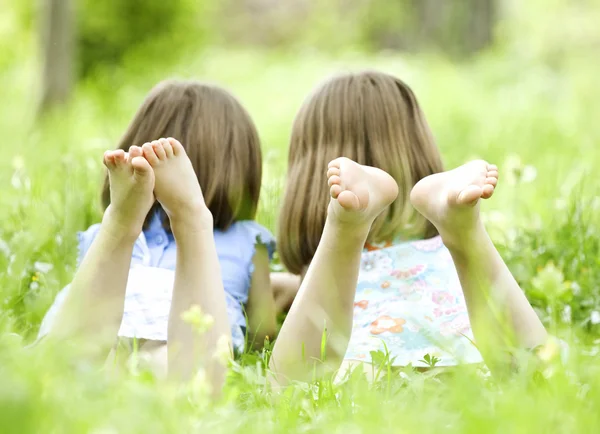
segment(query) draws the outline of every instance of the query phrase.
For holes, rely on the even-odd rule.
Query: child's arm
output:
[[[255,254],[253,260],[254,270],[252,277],[246,310],[248,321],[248,328],[250,336],[249,342],[257,349],[263,348],[264,341],[267,336],[273,341],[276,333],[276,315],[277,311],[270,280],[269,255],[267,248],[263,245],[257,245]]]
[[[289,310],[299,289],[301,282],[301,276],[294,275],[286,272],[273,272],[270,274],[271,286],[275,300],[275,303],[278,313],[287,313]]]

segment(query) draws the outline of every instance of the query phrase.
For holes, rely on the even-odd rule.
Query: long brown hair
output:
[[[206,203],[212,214],[215,228],[225,230],[235,221],[255,218],[261,188],[262,160],[259,138],[255,126],[248,113],[230,93],[220,87],[192,81],[168,80],[160,83],[153,88],[142,104],[117,147],[127,151],[130,146],[143,144],[160,138],[173,137],[182,143],[192,163],[202,189]],[[106,176],[102,193],[102,202],[105,209],[110,203],[110,193],[108,176]],[[146,218],[145,229],[156,211],[161,211],[164,225],[168,228],[168,220],[157,202]]]
[[[364,72],[338,76],[326,81],[305,101],[294,121],[289,149],[287,184],[279,222],[279,251],[282,262],[291,272],[299,274],[312,260],[323,231],[329,200],[329,189],[326,178],[327,165],[330,160],[342,156],[350,158],[361,164],[379,168],[391,174],[399,185],[399,196],[374,222],[367,241],[374,242],[391,241],[400,236],[408,238],[428,238],[437,234],[433,225],[416,212],[409,202],[410,190],[420,179],[443,170],[440,154],[415,96],[409,87],[396,77],[378,72]]]

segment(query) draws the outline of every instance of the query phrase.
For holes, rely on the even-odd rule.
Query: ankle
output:
[[[488,238],[487,232],[482,222],[479,219],[474,225],[453,230],[438,231],[446,248],[454,255],[467,256],[477,251],[477,246],[481,244],[484,239]]]
[[[212,214],[208,208],[203,203],[187,207],[176,213],[169,214],[169,219],[172,232],[175,238],[184,237],[189,233],[208,232],[212,234],[214,226],[214,220]]]
[[[341,244],[350,246],[359,245],[362,247],[366,242],[371,226],[370,224],[357,224],[331,220],[327,220],[323,231],[322,240],[329,243],[333,243],[337,245]]]
[[[134,242],[139,236],[143,228],[143,221],[135,221],[126,215],[120,213],[109,205],[104,214],[102,221],[102,227],[116,240],[124,242]]]

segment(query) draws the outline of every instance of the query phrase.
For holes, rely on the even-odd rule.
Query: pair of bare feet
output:
[[[498,181],[498,168],[478,159],[453,170],[429,176],[418,182],[412,190],[410,198],[414,207],[437,228],[446,244],[458,249],[470,231],[474,230],[480,222],[479,215],[479,199],[491,198]],[[360,165],[346,158],[339,158],[330,162],[327,174],[332,198],[329,209],[329,218],[333,218],[336,223],[356,225],[370,225],[379,214],[397,197],[398,187],[394,179],[382,170]]]
[[[206,215],[207,211],[194,169],[181,144],[172,138],[145,143],[142,147],[132,146],[127,153],[122,150],[107,151],[104,156],[104,162],[109,171],[111,190],[111,202],[109,213],[125,230],[136,236],[141,232],[143,222],[155,199],[159,201],[172,221],[190,224],[199,223],[198,213]],[[478,159],[454,170],[429,176],[417,183],[411,193],[411,202],[420,213],[434,224],[447,243],[460,243],[460,237],[479,223],[479,199],[491,198],[498,181],[498,169]],[[346,158],[339,158],[330,162],[327,174],[332,198],[329,209],[329,215],[336,223],[344,225],[369,225],[397,197],[398,187],[393,178],[382,170],[360,165]]]
[[[172,138],[145,143],[142,147],[132,146],[127,153],[122,150],[107,151],[104,156],[104,162],[109,171],[111,187],[111,203],[108,212],[125,230],[136,236],[141,232],[143,222],[155,199],[160,202],[172,222],[186,224],[202,223],[197,217],[208,213],[194,169],[181,144]],[[462,236],[479,224],[479,199],[491,198],[498,181],[498,169],[478,159],[450,171],[429,176],[417,183],[411,193],[411,202],[420,213],[435,225],[447,244],[459,244]],[[382,170],[360,165],[346,158],[339,158],[330,162],[327,174],[332,199],[329,208],[329,216],[338,224],[345,226],[370,226],[376,217],[397,197],[398,187],[393,178]]]
[[[108,169],[110,182],[111,203],[107,211],[107,217],[118,224],[119,228],[127,235],[137,237],[141,231],[144,220],[155,200],[158,200],[175,226],[179,224],[186,225],[202,224],[203,219],[199,219],[198,216],[208,216],[209,212],[205,205],[201,189],[193,167],[181,143],[175,139],[169,138],[146,143],[142,146],[132,146],[127,153],[123,150],[107,151],[104,155],[104,163]]]

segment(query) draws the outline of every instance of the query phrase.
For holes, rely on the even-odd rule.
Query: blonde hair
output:
[[[215,228],[225,230],[235,221],[255,218],[261,187],[262,161],[259,137],[254,124],[247,112],[229,92],[217,86],[191,81],[167,80],[155,86],[142,104],[117,147],[127,151],[131,145],[140,146],[146,142],[161,138],[172,137],[180,141],[188,154],[202,189],[206,203],[212,214]],[[148,225],[155,212],[161,212],[164,225],[168,228],[168,219],[157,202],[147,216],[144,227]],[[109,180],[106,175],[102,195],[102,201],[105,208],[110,204]]]
[[[415,96],[407,85],[393,76],[378,72],[363,72],[338,76],[323,83],[304,103],[294,121],[289,148],[287,183],[279,223],[279,254],[284,265],[293,273],[300,274],[311,261],[321,237],[326,217],[329,200],[329,189],[326,178],[327,165],[330,160],[342,156],[352,159],[361,164],[379,168],[392,175],[399,185],[399,197],[375,220],[368,238],[369,243],[391,241],[399,236],[410,238],[428,238],[437,234],[433,225],[416,212],[409,202],[410,190],[420,179],[443,170],[440,154]]]

